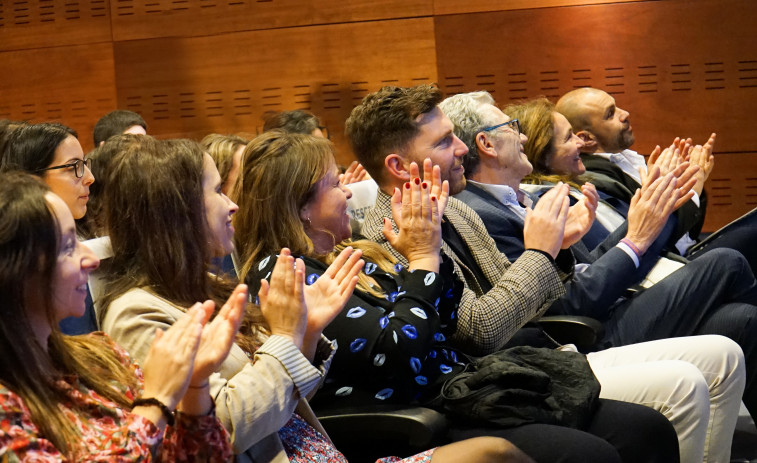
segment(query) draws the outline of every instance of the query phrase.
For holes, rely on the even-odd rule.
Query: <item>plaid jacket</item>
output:
[[[527,251],[512,264],[497,248],[478,215],[461,201],[450,197],[444,216],[458,232],[472,253],[475,260],[491,284],[492,289],[485,294],[471,272],[445,242],[441,250],[455,262],[455,275],[464,282],[465,286],[458,310],[457,330],[452,340],[458,348],[472,355],[484,355],[497,351],[527,322],[542,315],[553,301],[566,292],[561,279],[565,277],[545,255],[534,251]],[[389,195],[379,190],[374,208],[366,214],[362,232],[365,237],[381,244],[400,262],[406,265],[408,261],[389,245],[383,234],[383,217],[392,218]],[[392,219],[393,228],[397,231],[396,225]]]

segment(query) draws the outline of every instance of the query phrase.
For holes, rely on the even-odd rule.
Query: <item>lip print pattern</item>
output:
[[[366,339],[362,338],[356,338],[350,345],[350,351],[354,353],[361,351],[365,346],[367,342]]]
[[[414,307],[409,310],[413,313],[413,314],[422,319],[424,320],[428,319],[426,314],[421,308],[417,307]]]
[[[352,308],[347,311],[346,317],[355,319],[364,316],[366,312],[366,310],[361,307],[357,306]]]

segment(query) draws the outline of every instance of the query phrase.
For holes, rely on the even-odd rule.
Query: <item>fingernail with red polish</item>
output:
[[[419,185],[420,183],[420,178],[415,178],[414,181],[416,185]]]
[[[422,186],[423,189],[426,189],[427,187],[427,183],[425,182],[423,182],[421,186]]]
[[[410,183],[408,182],[406,183],[404,184],[406,185],[404,185],[406,189],[410,189]]]

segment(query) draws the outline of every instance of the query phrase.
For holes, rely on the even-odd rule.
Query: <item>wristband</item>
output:
[[[635,253],[638,258],[642,258],[642,254],[638,247],[629,239],[625,238],[624,238],[619,241],[627,245]]]
[[[169,407],[159,400],[155,398],[138,398],[133,401],[131,407],[132,409],[138,406],[154,406],[159,407],[166,420],[167,426],[173,426],[175,423],[175,418],[174,413]]]

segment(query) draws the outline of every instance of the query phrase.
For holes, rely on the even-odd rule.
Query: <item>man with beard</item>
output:
[[[407,264],[407,259],[389,244],[383,230],[398,231],[392,219],[391,194],[409,182],[423,182],[422,187],[431,189],[444,213],[441,229],[443,258],[452,260],[455,276],[463,283],[464,289],[453,320],[456,324],[454,334],[445,341],[470,355],[484,355],[501,350],[506,344],[523,343],[521,327],[538,316],[566,291],[562,281],[572,270],[573,259],[570,253],[560,252],[568,210],[567,185],[558,186],[544,196],[525,219],[526,250],[512,265],[505,255],[499,252],[478,215],[463,203],[452,198],[443,206],[445,187],[452,194],[462,192],[466,183],[462,161],[469,149],[453,134],[453,125],[437,106],[443,99],[442,91],[431,85],[420,85],[412,88],[387,87],[367,96],[352,112],[346,123],[346,134],[358,159],[380,186],[375,206],[367,215],[362,232],[367,238],[380,243],[401,264]],[[512,428],[497,428],[480,423],[451,420],[449,436],[453,440],[480,435],[492,435],[506,438],[539,462],[573,461],[598,461],[606,459],[592,454],[609,442],[626,461],[643,461],[654,457],[628,454],[635,452],[631,440],[638,440],[640,433],[651,434],[639,428],[640,419],[617,419],[606,421],[603,428],[593,426],[585,432],[536,422]],[[634,404],[599,399],[604,402],[593,422],[607,411],[606,406],[625,408],[624,415],[641,412]],[[647,453],[648,441],[636,450]],[[556,347],[542,336],[543,346]],[[535,345],[536,338],[529,337],[529,345]],[[610,349],[608,355],[619,351]]]
[[[556,105],[556,110],[567,118],[575,134],[584,142],[581,159],[587,170],[584,180],[592,182],[600,191],[629,203],[634,191],[641,186],[639,169],[646,170],[648,165],[643,156],[630,149],[635,139],[628,112],[617,106],[614,98],[602,90],[587,87],[571,91],[562,96]],[[695,245],[704,220],[706,209],[706,198],[703,187],[714,166],[713,153],[715,138],[714,132],[704,145],[691,147],[691,162],[700,167],[696,184],[693,189],[697,194],[676,212],[678,227],[673,234],[675,246],[682,255],[693,260],[714,248],[730,248],[741,252],[747,259],[753,272],[757,275],[757,247],[752,244],[757,235],[757,215],[753,211],[734,222],[699,245]],[[650,163],[655,163],[659,149],[650,156]],[[682,151],[687,149],[685,140],[677,144]]]

